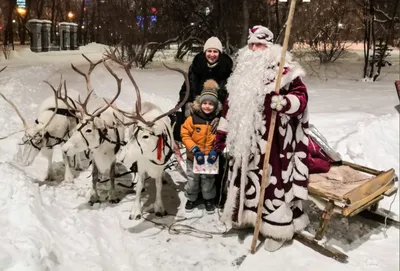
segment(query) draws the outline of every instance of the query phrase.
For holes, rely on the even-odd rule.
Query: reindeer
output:
[[[164,64],[168,69],[176,71],[180,73],[184,76],[187,90],[186,94],[182,102],[172,109],[165,113],[155,104],[148,102],[141,103],[140,91],[130,71],[132,62],[125,63],[117,59],[115,52],[106,52],[106,57],[119,64],[123,67],[134,87],[137,95],[136,108],[134,112],[130,113],[117,108],[115,105],[111,105],[128,119],[130,119],[130,122],[124,123],[120,120],[118,120],[126,126],[130,126],[129,139],[125,148],[120,157],[121,161],[127,168],[131,168],[137,163],[136,197],[130,214],[129,219],[141,219],[141,194],[144,184],[145,174],[155,179],[156,187],[156,197],[154,205],[154,211],[157,216],[167,215],[161,198],[162,186],[162,177],[166,164],[173,153],[173,144],[175,144],[171,124],[168,115],[173,114],[181,108],[188,98],[190,87],[187,73],[180,69],[168,67]]]
[[[24,132],[17,155],[18,160],[24,166],[30,166],[41,151],[48,161],[48,165],[46,173],[45,181],[49,181],[54,180],[52,164],[53,148],[58,145],[63,145],[67,140],[77,124],[77,118],[75,114],[77,111],[76,103],[71,96],[62,96],[61,92],[62,84],[62,76],[57,90],[47,81],[43,81],[51,87],[54,97],[49,97],[43,101],[40,106],[39,113],[34,125],[29,125],[15,104],[2,93],[0,95],[5,101],[11,105],[23,123],[24,128]],[[74,165],[77,170],[81,168],[79,155],[73,158],[74,164],[71,163],[68,157],[64,155],[63,159],[65,167],[64,181],[69,182],[73,182],[73,175],[70,168]],[[76,91],[72,91],[72,96],[78,96]],[[4,139],[16,133],[11,134],[0,139]],[[7,68],[5,67],[0,72]]]
[[[101,201],[97,190],[97,184],[99,180],[99,174],[105,175],[109,172],[111,186],[108,192],[108,201],[111,203],[117,203],[120,201],[115,192],[115,179],[116,175],[115,171],[116,155],[121,147],[126,144],[124,143],[125,128],[116,118],[124,121],[124,116],[116,110],[110,107],[116,100],[120,94],[121,90],[121,84],[122,80],[116,75],[105,61],[103,61],[104,66],[117,81],[117,93],[110,102],[104,99],[109,104],[97,109],[92,114],[88,110],[88,103],[93,92],[93,89],[90,90],[84,102],[78,101],[80,113],[79,123],[75,132],[70,137],[67,142],[63,145],[62,150],[65,155],[70,156],[86,150],[90,150],[93,156],[92,165],[92,193],[89,200],[90,206]],[[75,68],[75,70],[86,78],[88,90],[90,89],[89,84],[90,76],[81,72]]]

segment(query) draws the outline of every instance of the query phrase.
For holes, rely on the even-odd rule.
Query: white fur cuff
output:
[[[227,133],[228,131],[228,124],[227,120],[223,117],[221,117],[219,121],[218,127],[217,130],[222,131]]]
[[[300,101],[295,95],[291,94],[287,94],[286,97],[290,102],[290,108],[285,113],[289,114],[293,114],[297,112],[299,110],[300,106]]]

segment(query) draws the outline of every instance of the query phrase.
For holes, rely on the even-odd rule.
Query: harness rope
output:
[[[196,228],[196,227],[184,224],[181,224],[181,222],[188,221],[194,219],[199,219],[203,216],[199,216],[193,217],[180,219],[170,224],[159,222],[157,222],[152,219],[147,218],[143,216],[143,219],[153,224],[161,230],[167,230],[170,235],[177,235],[181,234],[188,235],[199,238],[204,239],[212,239],[216,235],[224,236],[228,231],[226,224],[224,223],[225,230],[221,232],[219,231],[207,231]],[[218,209],[218,213],[219,219],[221,216],[220,211]],[[170,215],[166,215],[169,216],[174,217],[176,216]]]

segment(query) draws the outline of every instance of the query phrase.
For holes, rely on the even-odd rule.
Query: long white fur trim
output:
[[[294,232],[294,225],[292,224],[286,225],[284,226],[272,225],[268,223],[262,222],[261,225],[260,229],[260,233],[265,237],[270,237],[274,239],[283,240],[291,240],[293,236]],[[243,212],[243,220],[242,224],[244,225],[248,225],[250,224],[254,226],[256,222],[257,217],[257,213],[256,212],[248,211],[247,210]]]
[[[291,105],[288,111],[285,112],[288,114],[292,114],[298,111],[300,107],[300,100],[295,95],[291,94],[287,94],[286,97],[288,99],[289,99]]]
[[[224,132],[228,132],[228,124],[227,120],[223,117],[221,117],[219,121],[218,128],[216,129]]]
[[[233,173],[228,174],[228,180],[230,180],[228,189],[227,194],[227,199],[224,206],[224,210],[221,216],[220,221],[224,223],[225,223],[232,220],[232,216],[234,211],[237,207],[237,202],[236,202],[238,191],[239,193],[239,188],[235,187],[234,185],[234,181],[237,176],[238,168],[239,167],[237,162],[236,160],[233,166]]]
[[[238,223],[242,223],[243,219],[243,213],[245,202],[245,196],[246,194],[245,189],[247,182],[247,178],[248,168],[249,164],[248,157],[243,157],[241,164],[240,188],[239,192],[240,194],[238,210]]]
[[[227,222],[231,221],[233,213],[233,212],[235,209],[237,204],[236,201],[237,194],[239,190],[238,188],[232,185],[232,181],[228,189],[228,192],[227,199],[225,203],[223,212],[220,218],[220,221],[224,223]]]
[[[293,192],[294,196],[304,200],[308,200],[308,190],[304,187],[294,184],[293,183],[292,189],[293,187]]]
[[[310,222],[308,215],[305,213],[304,212],[301,216],[293,220],[294,231],[297,232],[301,231],[307,227]]]

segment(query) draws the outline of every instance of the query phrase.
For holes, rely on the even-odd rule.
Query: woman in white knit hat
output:
[[[201,94],[204,82],[210,79],[214,80],[218,85],[218,100],[223,104],[227,97],[227,93],[225,85],[233,69],[233,61],[228,55],[223,52],[222,43],[217,37],[211,37],[205,42],[203,51],[195,56],[189,68],[190,90],[190,95],[186,103],[182,108],[182,112],[177,112],[175,119],[171,120],[176,122],[174,128],[174,139],[181,142],[181,133],[180,135],[181,126],[187,117],[192,114],[191,110],[192,106],[191,106],[196,97]],[[215,181],[217,192],[216,198],[219,199],[219,194],[222,175],[222,170],[220,175],[216,175]],[[220,113],[213,119],[212,126],[213,133],[215,133],[219,121]],[[186,91],[186,85],[183,83],[179,95],[179,101],[181,101],[185,95]],[[221,167],[224,163],[224,158],[222,155],[219,160]]]
[[[199,94],[201,93],[204,82],[209,79],[215,80],[219,86],[218,98],[221,103],[225,101],[227,94],[225,87],[228,78],[232,72],[233,63],[231,58],[227,54],[223,53],[222,42],[216,37],[211,37],[205,42],[203,51],[195,56],[189,68],[190,90],[190,95],[188,101],[182,109],[185,113],[185,118],[191,115],[190,105]],[[186,92],[186,85],[183,84],[179,94],[179,101],[182,100]]]

